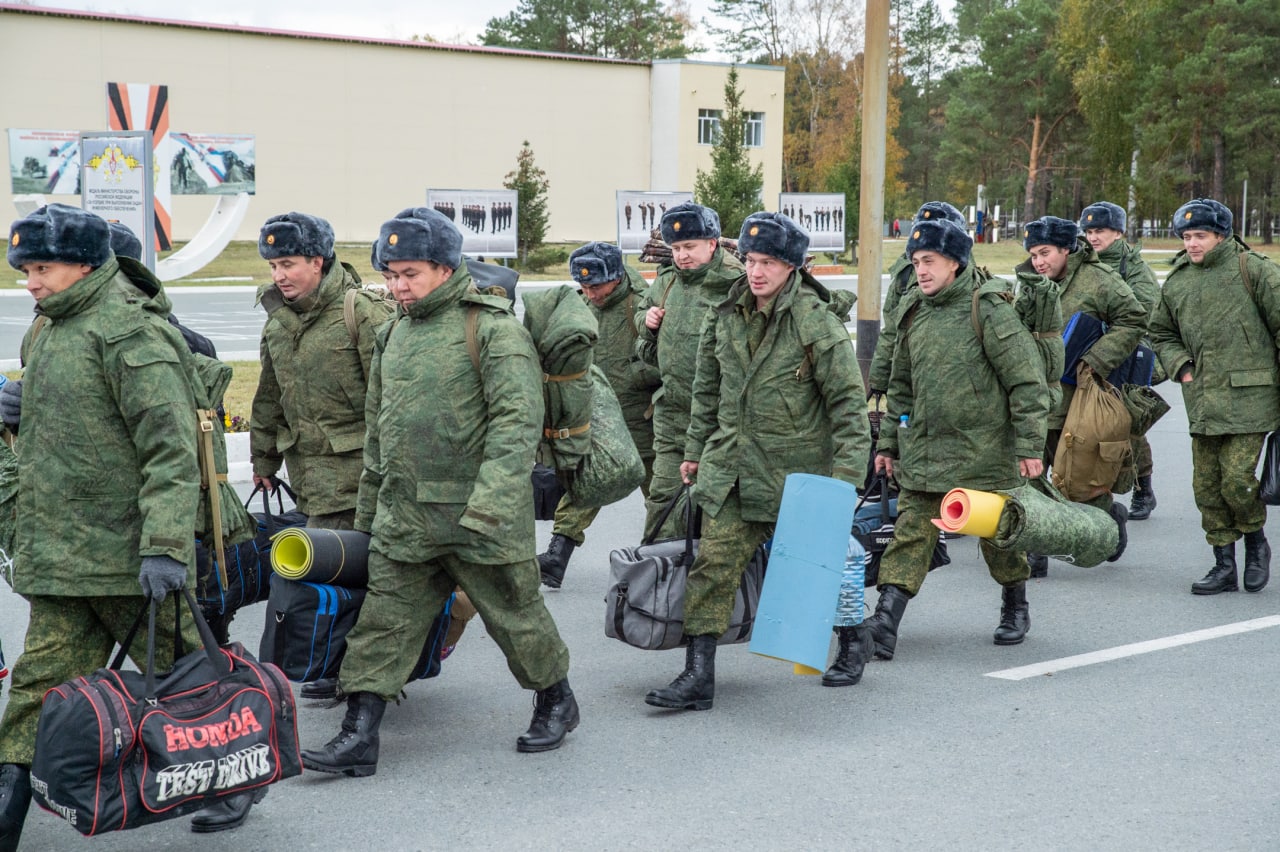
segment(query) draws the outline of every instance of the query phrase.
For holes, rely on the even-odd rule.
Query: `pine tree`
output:
[[[517,168],[506,175],[503,182],[504,188],[518,191],[517,218],[517,232],[518,248],[522,264],[526,261],[530,252],[542,246],[549,226],[548,192],[550,184],[544,171],[535,164],[534,154],[529,141],[525,139],[517,158]]]
[[[748,118],[741,104],[742,91],[738,88],[738,75],[736,66],[731,66],[724,88],[725,106],[720,123],[720,131],[711,153],[713,169],[708,173],[698,169],[695,182],[694,195],[698,203],[716,210],[720,217],[723,234],[735,238],[746,217],[760,208],[763,183],[763,166],[759,165],[752,167],[744,144]]]

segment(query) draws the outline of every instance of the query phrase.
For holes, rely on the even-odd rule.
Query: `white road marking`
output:
[[[1067,670],[1214,639],[1268,628],[1280,625],[1280,615],[1276,615],[1209,628],[1058,659],[1035,664],[987,673],[987,677],[1016,681]]]

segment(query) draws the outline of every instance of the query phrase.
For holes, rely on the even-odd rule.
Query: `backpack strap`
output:
[[[201,477],[201,488],[207,490],[213,529],[214,549],[216,553],[219,578],[222,590],[229,588],[226,566],[225,546],[223,532],[221,497],[219,483],[227,481],[227,475],[217,473],[213,439],[215,429],[214,420],[218,415],[215,409],[197,408],[198,434],[197,454]]]
[[[480,373],[480,359],[477,335],[480,306],[472,304],[468,308],[465,323],[466,346],[471,360],[476,371]]]
[[[355,307],[359,292],[356,288],[349,288],[346,292],[344,298],[343,317],[352,345],[358,348],[359,340],[359,331]]]
[[[1251,300],[1256,302],[1251,280],[1248,269],[1247,260],[1248,255],[1242,251],[1238,256],[1241,277],[1246,290]]]

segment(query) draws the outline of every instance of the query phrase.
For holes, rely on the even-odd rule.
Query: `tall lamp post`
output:
[[[865,384],[880,331],[881,295],[881,275],[883,250],[884,194],[887,122],[889,29],[890,0],[866,0],[861,169],[859,208],[857,345],[856,352]]]

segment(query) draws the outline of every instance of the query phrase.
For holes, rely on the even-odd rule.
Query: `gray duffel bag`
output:
[[[694,500],[688,499],[685,538],[656,542],[642,542],[641,546],[616,549],[610,555],[611,584],[605,598],[606,605],[605,634],[641,650],[664,650],[679,647],[684,634],[683,603],[688,572],[696,555],[698,543],[695,536],[701,511],[693,509]],[[752,556],[741,577],[728,630],[718,639],[718,644],[735,644],[749,641],[757,612],[768,558],[767,545],[761,545]],[[660,529],[680,498],[682,491],[666,506],[654,529]]]

